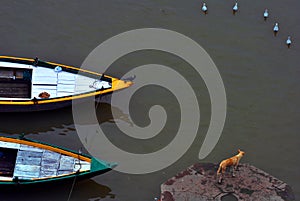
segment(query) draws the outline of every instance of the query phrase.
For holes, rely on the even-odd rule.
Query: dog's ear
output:
[[[238,148],[238,152],[241,152],[240,148],[239,150]]]

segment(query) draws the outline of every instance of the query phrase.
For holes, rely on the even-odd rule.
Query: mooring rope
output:
[[[78,175],[76,175],[73,180],[72,186],[69,193],[67,201],[69,201],[73,192],[75,184],[75,183],[77,176]],[[76,174],[77,174],[77,173],[76,172]]]
[[[76,176],[74,177],[72,185],[69,193],[67,201],[70,201],[71,196],[73,192],[77,176],[80,171],[80,170],[82,166],[80,162],[80,155],[82,152],[80,147],[78,154],[78,158],[79,166],[80,166],[76,173]]]

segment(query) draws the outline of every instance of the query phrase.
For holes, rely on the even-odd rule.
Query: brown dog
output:
[[[228,159],[223,160],[220,164],[217,173],[217,177],[219,177],[218,183],[221,183],[222,181],[223,175],[225,172],[227,167],[229,167],[233,166],[232,171],[232,175],[234,178],[234,171],[238,169],[237,168],[239,164],[240,159],[244,156],[245,152],[238,149],[238,154]]]

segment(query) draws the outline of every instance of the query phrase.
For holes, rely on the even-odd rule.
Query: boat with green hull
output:
[[[116,163],[110,163],[82,153],[80,153],[60,147],[24,138],[18,139],[19,138],[0,137],[0,185],[2,186],[21,185],[28,186],[32,184],[51,183],[61,182],[75,179],[78,180],[89,178],[112,170],[116,165]]]

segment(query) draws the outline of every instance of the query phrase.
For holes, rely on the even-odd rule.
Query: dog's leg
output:
[[[234,173],[235,169],[235,166],[233,166],[232,169],[232,177],[235,177],[235,171]]]
[[[219,184],[223,183],[222,182],[223,169],[220,165],[217,175],[217,179]]]
[[[218,183],[221,184],[223,179],[223,175],[224,175],[226,170],[226,166],[224,167],[222,166],[221,168],[220,175]]]
[[[235,170],[238,171],[239,161],[241,159],[238,159],[237,164],[235,166]]]
[[[222,182],[222,172],[219,176],[218,183],[221,184]]]

